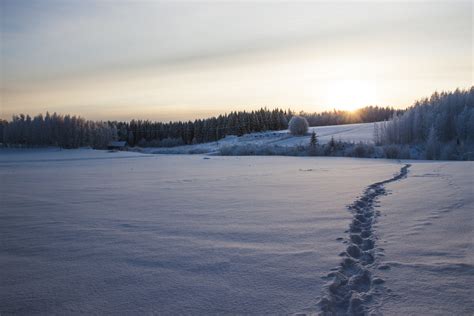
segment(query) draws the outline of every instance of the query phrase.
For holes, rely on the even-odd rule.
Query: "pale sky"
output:
[[[473,86],[473,1],[353,1],[275,2],[269,1],[247,2],[220,2],[94,1],[85,0],[37,1],[0,0],[1,64],[0,73],[1,117],[7,119],[13,114],[24,113],[34,115],[46,111],[80,115],[90,119],[117,119],[186,120],[238,110],[249,110],[267,106],[314,112],[336,108],[351,109],[367,105],[406,107],[416,100],[437,91]]]

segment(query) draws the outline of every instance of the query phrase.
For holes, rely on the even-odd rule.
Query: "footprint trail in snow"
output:
[[[390,179],[375,183],[371,185],[365,190],[363,195],[348,207],[353,215],[352,221],[348,230],[349,236],[346,251],[340,255],[344,258],[339,267],[335,268],[327,276],[333,279],[328,285],[326,295],[320,300],[319,304],[322,315],[366,315],[375,311],[370,311],[368,306],[373,300],[373,295],[380,291],[381,285],[385,280],[373,276],[372,270],[376,268],[376,238],[373,226],[375,219],[378,214],[375,210],[375,204],[378,197],[387,193],[386,192],[384,185],[388,183],[400,180],[406,177],[410,165],[407,164],[401,168],[399,173]],[[378,267],[380,269],[389,267],[383,265]]]

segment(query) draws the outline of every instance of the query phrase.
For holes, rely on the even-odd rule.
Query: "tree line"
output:
[[[233,112],[215,117],[184,122],[173,122],[165,123],[146,120],[133,120],[129,122],[111,122],[118,125],[120,140],[126,140],[132,146],[136,145],[143,146],[160,146],[169,147],[179,145],[192,144],[216,141],[223,138],[228,135],[235,135],[240,136],[248,133],[265,131],[270,130],[280,130],[288,128],[288,121],[293,115],[291,111],[284,111],[280,109],[269,110],[265,108],[255,111],[248,112],[246,111]]]
[[[115,140],[127,141],[130,146],[146,146],[167,147],[216,141],[230,135],[240,136],[248,133],[287,129],[289,120],[296,114],[290,110],[261,108],[255,111],[235,111],[225,114],[205,119],[197,119],[193,121],[161,122],[154,122],[149,120],[113,121],[91,121],[78,116],[53,113],[40,114],[33,117],[24,114],[14,115],[10,121],[0,120],[0,141],[8,145],[41,146],[58,146],[66,148],[75,148],[85,146],[90,146],[94,148],[105,148],[110,141]],[[363,123],[387,120],[395,114],[399,114],[404,111],[386,107],[369,106],[353,112],[336,110],[319,113],[310,113],[300,112],[299,115],[305,117],[311,126],[334,125],[354,123]]]
[[[300,112],[299,115],[306,118],[310,126],[319,126],[336,125],[360,123],[366,123],[383,121],[391,119],[395,115],[399,115],[403,114],[405,110],[399,109],[395,109],[391,107],[368,106],[352,111],[337,110],[320,112],[321,113],[310,113]]]
[[[32,118],[28,115],[21,114],[12,116],[12,121],[0,120],[0,138],[4,144],[11,145],[38,146],[59,146],[65,148],[76,148],[86,146],[90,146],[94,148],[105,148],[110,141],[117,138],[116,125],[105,122],[86,120],[84,118],[76,116],[45,113],[46,115],[39,114]]]
[[[426,159],[472,159],[474,155],[473,151],[474,147],[474,86],[469,89],[463,90],[457,89],[452,92],[435,92],[429,97],[418,101],[403,114],[394,116],[391,120],[381,124],[377,124],[375,130],[375,142],[381,145],[391,144],[412,146],[417,145],[423,149]]]

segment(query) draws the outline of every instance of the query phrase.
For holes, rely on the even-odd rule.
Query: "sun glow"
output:
[[[328,83],[327,85],[326,104],[333,108],[343,110],[352,110],[369,105],[373,105],[377,104],[376,92],[376,88],[373,82],[362,80],[336,80]]]

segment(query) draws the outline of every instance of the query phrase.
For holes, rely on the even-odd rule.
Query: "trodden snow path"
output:
[[[382,291],[384,280],[374,276],[372,271],[378,264],[376,260],[377,255],[384,250],[380,248],[376,249],[376,237],[373,225],[378,214],[375,209],[378,196],[386,194],[385,184],[396,181],[406,177],[410,163],[401,168],[399,173],[392,178],[372,184],[365,190],[363,195],[348,207],[353,215],[349,230],[345,231],[349,234],[346,251],[340,254],[344,257],[339,267],[335,268],[326,276],[332,279],[327,288],[327,294],[320,300],[319,304],[323,315],[366,315],[369,311],[369,304],[373,302],[373,297]],[[383,269],[384,265],[379,265],[378,269]]]

